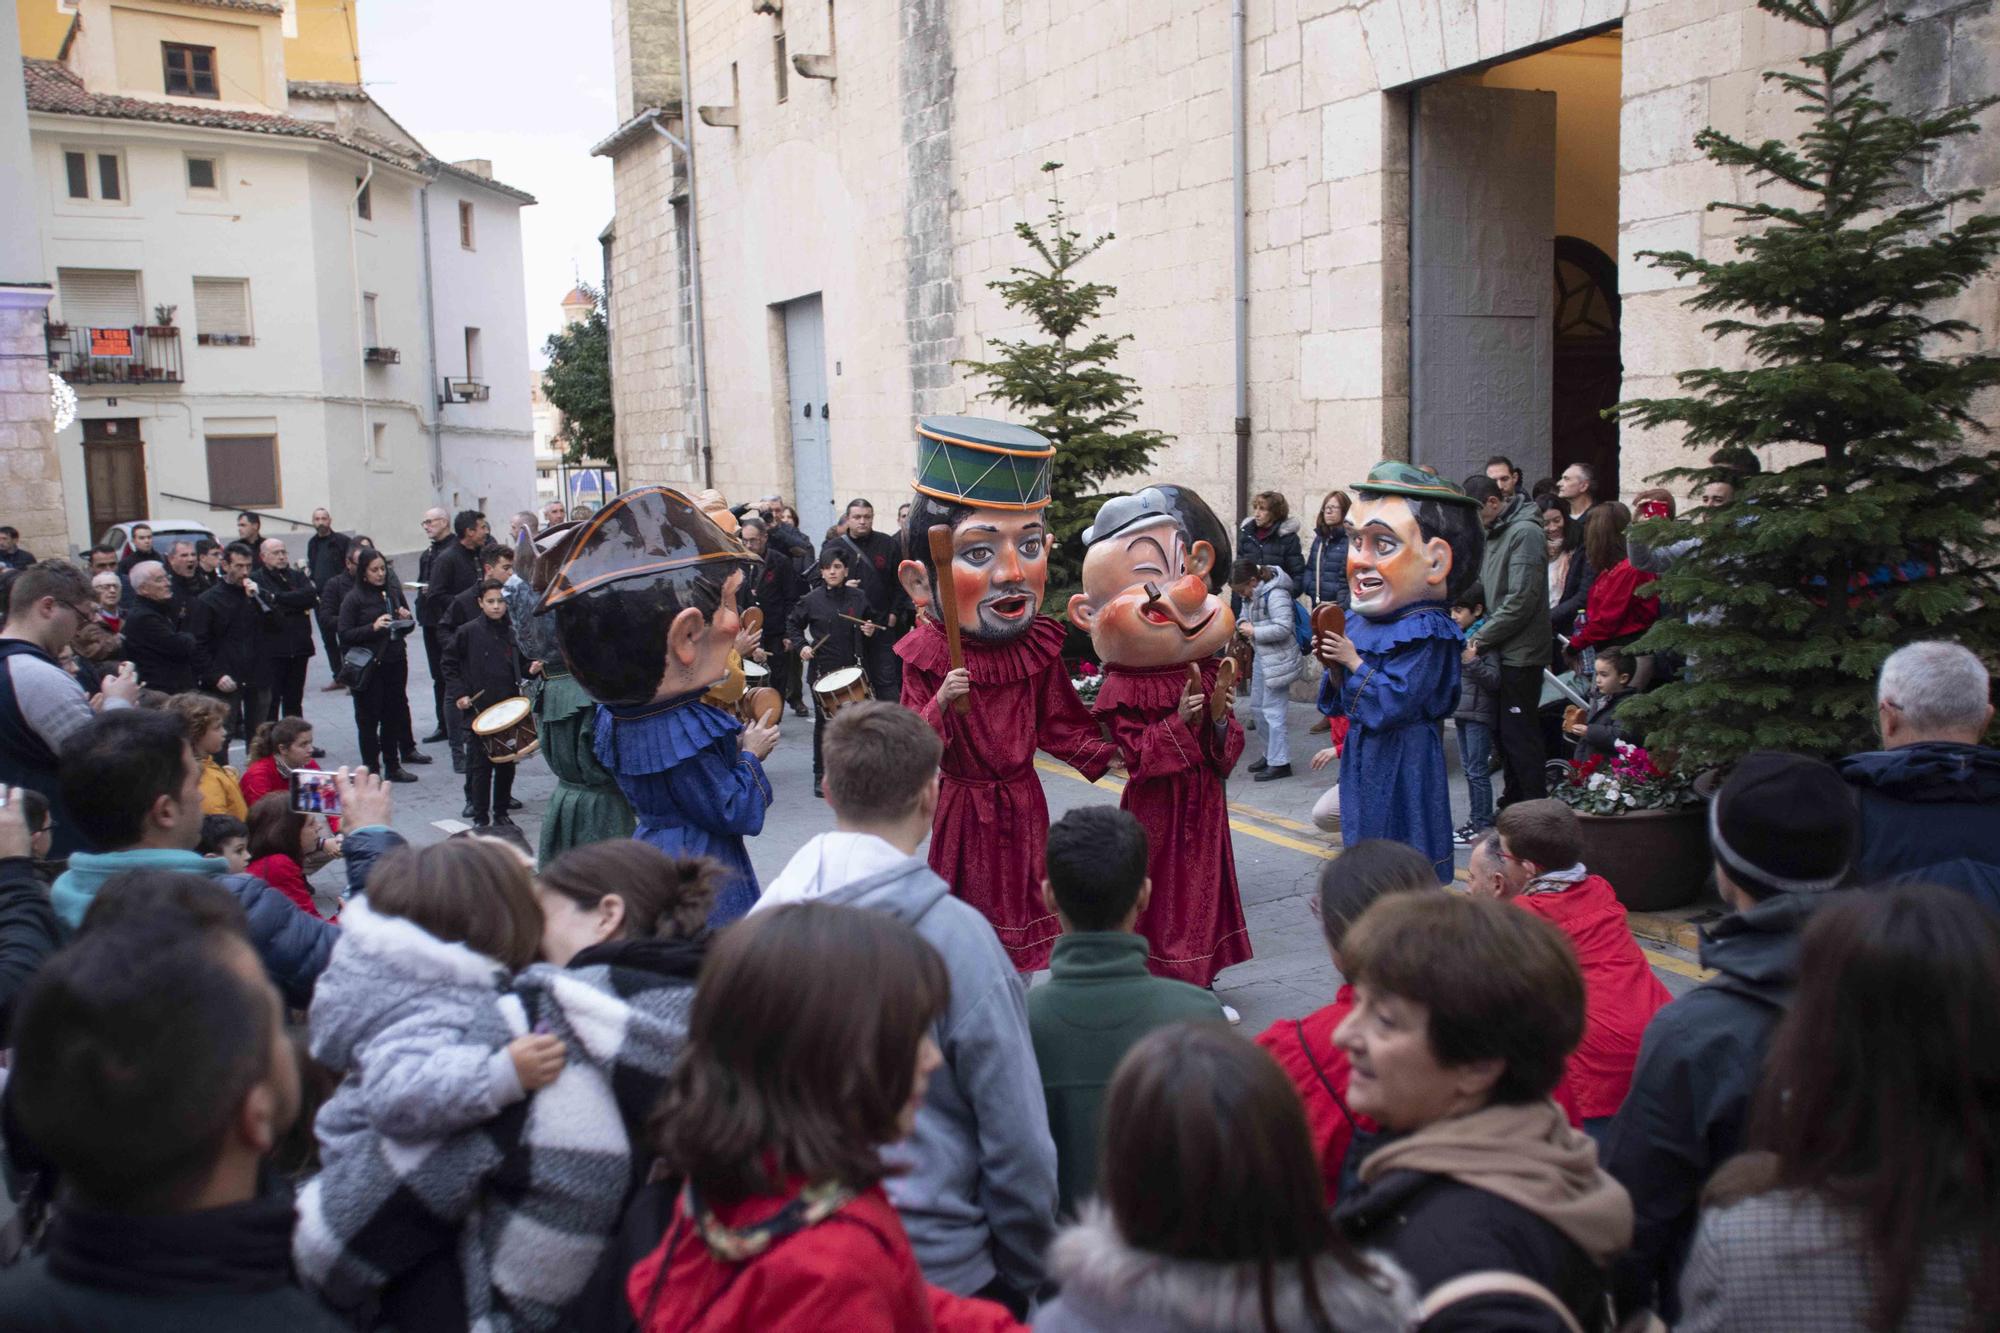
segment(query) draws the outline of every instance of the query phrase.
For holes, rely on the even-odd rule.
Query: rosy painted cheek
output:
[[[989,577],[985,572],[955,561],[951,569],[951,577],[962,623],[977,623],[976,607],[985,597],[989,589]]]

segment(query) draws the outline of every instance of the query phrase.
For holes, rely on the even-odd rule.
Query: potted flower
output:
[[[1072,678],[1072,684],[1081,700],[1087,705],[1093,704],[1103,683],[1103,678],[1096,664],[1087,660],[1078,664],[1076,668],[1079,674]]]
[[[1687,905],[1701,892],[1710,868],[1705,805],[1694,778],[1661,768],[1645,748],[1618,740],[1613,757],[1595,755],[1583,762],[1553,794],[1576,812],[1584,843],[1583,863],[1610,882],[1627,910],[1648,912]]]
[[[162,303],[154,307],[154,324],[143,329],[144,333],[150,336],[169,336],[178,332],[174,322],[177,311],[177,305]]]

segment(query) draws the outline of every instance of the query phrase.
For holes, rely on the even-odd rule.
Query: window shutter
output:
[[[142,312],[139,285],[139,273],[135,271],[60,269],[58,273],[58,289],[64,320],[75,327],[130,328],[140,324]]]
[[[248,287],[247,279],[195,278],[194,291],[197,332],[204,335],[248,336],[251,332]]]
[[[265,436],[209,436],[205,439],[210,503],[217,508],[237,508],[279,504],[277,445],[276,437]]]

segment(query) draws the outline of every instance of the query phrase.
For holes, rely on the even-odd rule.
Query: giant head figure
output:
[[[1384,461],[1371,470],[1367,480],[1352,487],[1358,497],[1349,514],[1348,577],[1352,611],[1370,619],[1389,619],[1411,606],[1427,602],[1447,603],[1479,578],[1485,539],[1477,505],[1457,486],[1403,462]]]
[[[1106,501],[1083,536],[1086,550],[1082,571],[1083,592],[1071,597],[1068,607],[1071,622],[1089,633],[1096,652],[1104,663],[1137,668],[1160,667],[1208,658],[1228,642],[1236,624],[1232,612],[1219,596],[1227,570],[1217,553],[1229,549],[1229,531],[1194,491],[1165,484]]]
[[[574,676],[591,696],[606,704],[635,705],[701,691],[727,675],[729,655],[739,629],[738,598],[751,557],[736,538],[722,530],[688,498],[675,490],[654,486],[620,494],[583,523],[555,551],[557,562],[537,609],[555,611],[558,642]]]
[[[948,580],[962,634],[991,643],[1013,639],[1031,628],[1045,591],[1050,534],[1044,522],[1053,446],[1037,432],[1007,423],[971,417],[921,418],[918,427],[918,465],[913,503],[905,529],[907,558],[899,567],[899,580],[915,606],[941,616],[941,586]],[[951,529],[952,559],[948,569],[935,567],[927,534],[935,524]]]

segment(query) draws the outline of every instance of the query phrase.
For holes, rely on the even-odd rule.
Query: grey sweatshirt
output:
[[[952,998],[934,1033],[945,1062],[933,1075],[910,1140],[885,1150],[885,1157],[910,1170],[885,1182],[927,1281],[962,1295],[974,1293],[999,1276],[1014,1290],[1029,1295],[1043,1283],[1043,1255],[1054,1232],[1057,1195],[1056,1155],[1027,1019],[1024,987],[988,922],[976,909],[950,895],[947,885],[921,859],[911,857],[841,887],[803,886],[799,897],[884,912],[912,926],[942,954],[949,974]]]

